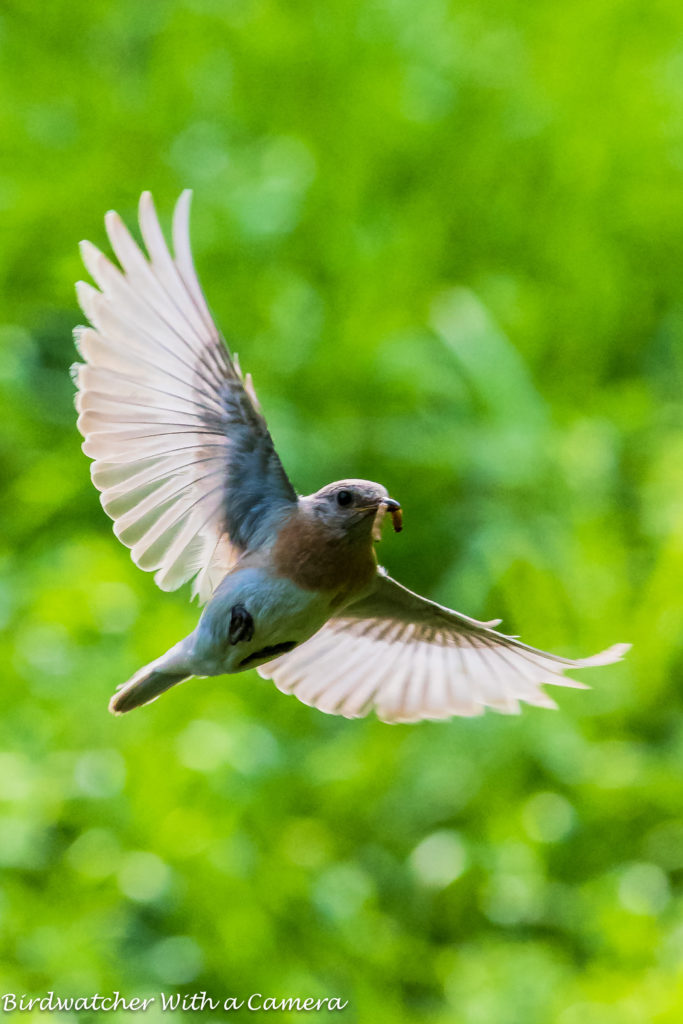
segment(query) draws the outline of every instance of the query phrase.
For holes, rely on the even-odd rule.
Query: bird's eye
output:
[[[337,502],[339,506],[344,507],[350,505],[353,499],[353,495],[351,491],[343,489],[337,492]]]

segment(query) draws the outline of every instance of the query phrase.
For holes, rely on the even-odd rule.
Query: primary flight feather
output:
[[[305,497],[298,497],[275,450],[249,376],[244,376],[211,318],[193,266],[189,236],[190,191],[182,192],[173,221],[173,256],[165,242],[149,192],[140,198],[139,220],[146,256],[115,212],[104,219],[118,268],[88,241],[81,244],[84,262],[98,288],[81,282],[77,287],[79,302],[91,325],[75,332],[82,363],[76,364],[78,424],[104,508],[137,566],[153,572],[160,588],[172,591],[190,579],[204,609],[196,629],[158,659],[138,671],[113,697],[109,707],[117,715],[153,700],[170,687],[190,677],[237,672],[253,667],[284,691],[325,712],[358,718],[374,708],[383,721],[404,722],[478,714],[487,706],[509,713],[519,710],[519,701],[546,707],[556,706],[541,687],[544,682],[579,687],[564,671],[618,661],[629,647],[621,643],[587,659],[569,660],[532,648],[482,623],[418,596],[389,577],[377,564],[374,544],[387,511],[400,530],[400,506],[380,484],[362,480],[341,480]]]

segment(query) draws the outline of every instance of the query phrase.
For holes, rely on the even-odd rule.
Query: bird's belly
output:
[[[198,674],[211,675],[239,672],[267,661],[303,642],[319,630],[331,613],[330,597],[302,589],[288,579],[274,577],[261,568],[245,568],[228,575],[219,587],[203,613],[196,631],[193,649],[193,663]],[[245,609],[253,621],[253,634],[250,639],[231,644],[228,637],[232,610],[237,604]]]

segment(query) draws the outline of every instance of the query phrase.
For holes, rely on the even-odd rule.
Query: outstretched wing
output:
[[[616,645],[592,657],[572,661],[535,649],[490,628],[497,623],[481,623],[417,595],[384,574],[379,574],[374,591],[330,620],[316,635],[294,650],[258,667],[263,678],[271,678],[282,692],[292,693],[302,701],[323,711],[351,718],[364,716],[374,707],[379,718],[390,723],[478,715],[488,706],[507,713],[519,712],[519,700],[542,707],[556,706],[540,687],[544,682],[583,688],[583,684],[562,677],[565,670],[618,662],[630,645]]]
[[[93,459],[92,478],[119,539],[131,549],[132,558],[143,570],[156,571],[155,581],[163,590],[173,590],[196,575],[194,590],[204,602],[242,551],[259,543],[276,519],[297,499],[276,453],[249,377],[243,378],[236,358],[232,358],[210,315],[193,266],[189,237],[190,191],[184,191],[176,206],[173,223],[174,257],[166,245],[149,192],[140,196],[139,221],[148,256],[144,255],[116,213],[106,214],[106,229],[121,270],[88,242],[81,243],[84,262],[100,290],[82,282],[77,285],[78,301],[93,327],[76,329],[76,344],[85,362],[76,366],[78,426],[85,439],[82,450]]]

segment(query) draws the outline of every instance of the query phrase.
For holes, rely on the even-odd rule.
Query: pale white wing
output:
[[[478,715],[488,706],[507,713],[519,712],[519,701],[543,707],[557,706],[540,687],[545,683],[584,688],[582,684],[563,676],[564,671],[619,661],[630,645],[616,645],[592,657],[575,660],[562,658],[526,645],[491,628],[495,623],[482,623],[420,597],[384,574],[379,574],[374,591],[333,618],[310,639],[296,649],[258,667],[259,674],[274,681],[279,689],[322,711],[351,718],[364,716],[374,707],[379,718],[390,723]]]
[[[155,580],[163,590],[173,590],[196,575],[194,590],[204,602],[244,548],[256,545],[296,496],[276,453],[248,375],[245,379],[212,320],[194,269],[189,242],[190,191],[183,192],[176,206],[173,224],[174,256],[167,248],[149,192],[140,196],[139,223],[147,254],[141,251],[116,213],[110,211],[105,221],[110,242],[120,265],[120,270],[90,243],[82,243],[82,257],[98,288],[81,282],[77,286],[78,301],[92,326],[76,330],[76,344],[85,362],[74,367],[79,428],[84,437],[83,451],[93,459],[92,480],[101,493],[102,506],[115,522],[114,531],[143,570],[156,571]]]

